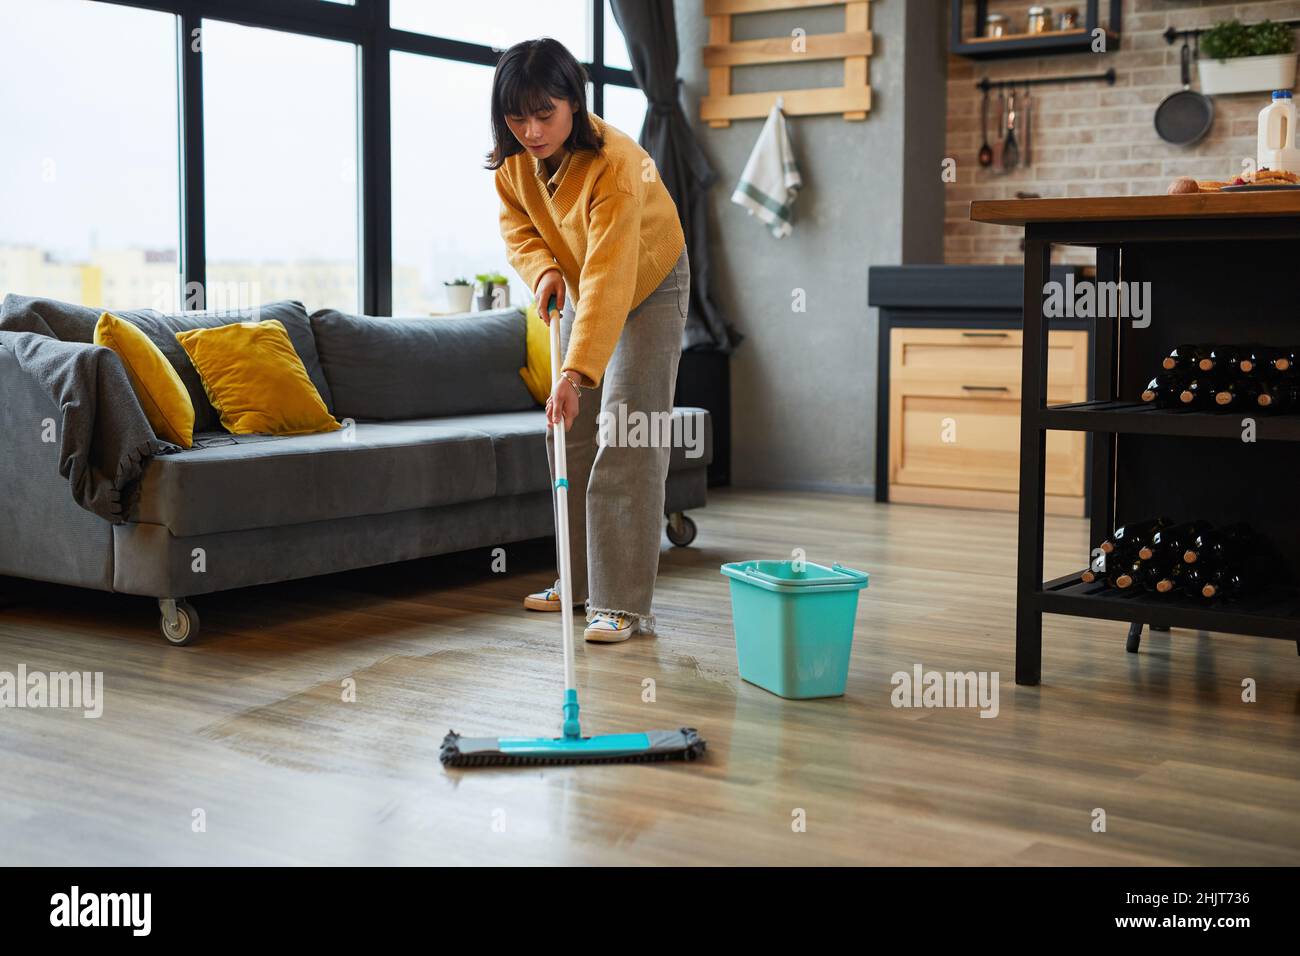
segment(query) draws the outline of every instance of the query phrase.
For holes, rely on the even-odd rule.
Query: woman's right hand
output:
[[[557,269],[552,269],[547,271],[539,281],[535,294],[535,299],[538,311],[544,322],[549,326],[551,317],[547,310],[547,305],[552,295],[556,301],[556,309],[560,312],[564,310],[566,289],[562,273]]]

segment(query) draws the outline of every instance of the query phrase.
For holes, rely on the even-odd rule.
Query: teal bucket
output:
[[[797,572],[792,561],[753,560],[721,565],[721,573],[729,577],[739,673],[743,679],[782,697],[796,699],[841,696],[845,692],[859,591],[868,586],[869,574],[834,564],[831,568],[805,561]]]

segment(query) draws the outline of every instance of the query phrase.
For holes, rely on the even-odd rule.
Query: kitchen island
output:
[[[971,205],[971,220],[1025,228],[1025,241],[1016,634],[1016,683],[1040,682],[1043,614],[1052,613],[1126,621],[1132,624],[1257,635],[1300,641],[1300,414],[1223,413],[1156,408],[1140,400],[1140,393],[1171,349],[1186,343],[1300,344],[1300,191],[1063,199],[977,201]],[[1118,525],[1164,514],[1176,521],[1199,519],[1218,525],[1247,522],[1256,532],[1269,571],[1264,586],[1237,600],[1206,604],[1188,596],[1117,590],[1081,577],[1090,556],[1080,555],[1080,572],[1043,581],[1044,467],[1048,431],[1086,431],[1094,435],[1089,486],[1090,538],[1095,548]],[[1096,280],[1091,301],[1091,400],[1054,406],[1047,403],[1047,334],[1061,311],[1062,289],[1049,286],[1051,249],[1061,244],[1096,248]],[[1141,315],[1124,305],[1141,304]]]

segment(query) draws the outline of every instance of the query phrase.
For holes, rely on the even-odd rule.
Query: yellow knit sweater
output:
[[[510,264],[534,292],[543,273],[557,267],[580,304],[562,368],[579,372],[598,386],[629,315],[672,270],[686,243],[674,203],[648,153],[633,139],[589,112],[593,126],[605,137],[602,151],[578,150],[571,154],[569,166],[553,197],[547,189],[545,167],[525,151],[512,155],[496,170],[495,183],[501,200],[500,225]]]

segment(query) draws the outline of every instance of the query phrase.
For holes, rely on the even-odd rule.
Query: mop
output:
[[[567,493],[568,489],[564,423],[553,425],[555,470],[554,491],[555,496],[565,680],[561,738],[502,737],[469,738],[450,731],[441,744],[440,758],[445,767],[554,764],[643,762],[676,759],[695,760],[707,746],[693,728],[583,737],[580,730],[573,630]],[[560,374],[560,352],[559,315],[553,295],[548,303],[552,381],[558,381]]]

